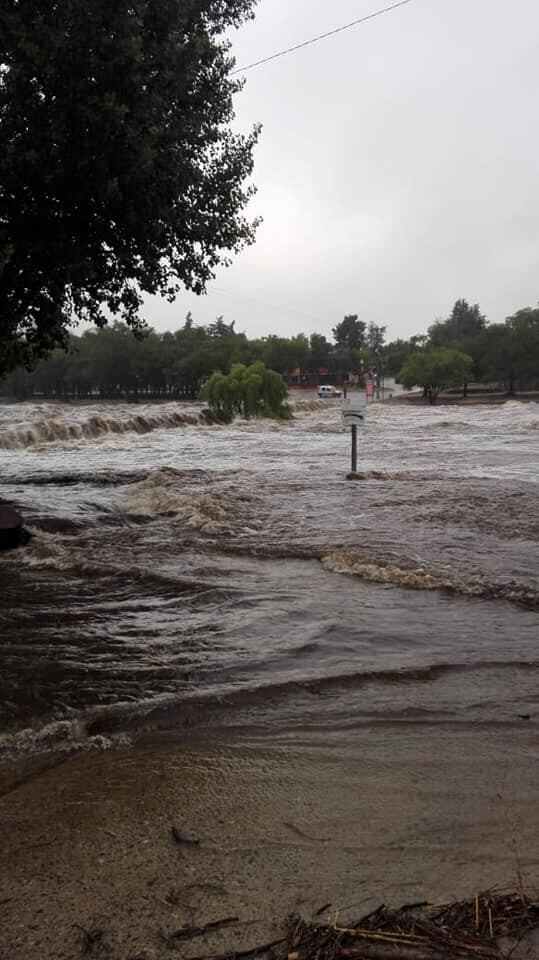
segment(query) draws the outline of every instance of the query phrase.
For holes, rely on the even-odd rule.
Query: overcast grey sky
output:
[[[251,211],[264,217],[256,243],[219,274],[205,298],[183,295],[173,305],[151,300],[148,320],[160,330],[178,327],[190,308],[196,323],[207,323],[220,314],[251,336],[319,331],[326,334],[348,312],[387,326],[389,339],[424,331],[435,318],[447,315],[458,296],[480,304],[490,321],[499,321],[519,307],[539,301],[539,0],[414,0],[407,6],[246,73],[247,85],[237,99],[237,124],[243,131],[259,120],[264,128],[256,154],[254,180],[259,190]],[[379,9],[391,0],[259,0],[256,19],[234,35],[234,50],[238,67]]]

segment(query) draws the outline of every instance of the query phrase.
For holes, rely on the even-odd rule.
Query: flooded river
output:
[[[346,482],[350,442],[341,425],[339,401],[298,401],[291,423],[237,422],[230,426],[209,425],[197,405],[145,405],[5,404],[0,407],[0,497],[20,509],[33,536],[28,546],[0,557],[1,599],[0,618],[0,757],[29,755],[59,748],[107,746],[149,729],[184,729],[186,737],[255,736],[353,739],[373,729],[398,729],[401,746],[420,729],[506,728],[538,722],[537,671],[539,664],[539,405],[510,402],[497,406],[417,407],[372,404],[359,440],[361,482]]]

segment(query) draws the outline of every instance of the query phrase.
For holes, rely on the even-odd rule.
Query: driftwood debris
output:
[[[193,925],[184,927],[165,935],[166,942],[173,942],[189,940],[202,936],[209,932],[231,925],[238,925],[240,922],[239,917],[227,917],[216,921],[212,921],[200,926]]]
[[[326,923],[310,922],[294,916],[288,919],[285,939],[246,950],[200,957],[192,960],[233,960],[240,957],[269,957],[273,960],[504,960],[507,956],[507,938],[512,942],[508,953],[513,952],[520,941],[532,931],[539,931],[539,903],[519,892],[515,893],[486,892],[470,900],[444,905],[406,905],[399,909],[390,909],[383,905],[354,924],[340,924],[338,914]]]
[[[97,925],[88,930],[79,924],[73,926],[82,933],[80,944],[81,953],[85,955],[92,954],[101,954],[106,953],[110,954],[111,948],[107,940],[104,927]]]

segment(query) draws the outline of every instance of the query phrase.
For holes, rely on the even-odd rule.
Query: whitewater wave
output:
[[[435,684],[446,676],[515,670],[536,673],[539,663],[519,660],[479,660],[468,662],[446,662],[381,669],[371,669],[332,673],[250,684],[237,688],[225,682],[206,692],[195,689],[172,693],[157,693],[152,696],[90,709],[67,719],[54,719],[39,726],[29,727],[0,735],[0,762],[49,755],[61,758],[80,751],[106,750],[116,746],[130,745],[134,738],[149,731],[178,725],[194,727],[222,722],[227,715],[243,709],[289,701],[297,705],[302,696],[327,698],[372,687],[412,687]],[[385,704],[382,711],[372,705],[365,709],[364,719],[391,721],[414,718],[432,723],[432,709],[414,705],[390,711]],[[447,711],[441,710],[442,719],[447,719]]]
[[[292,401],[289,404],[292,411],[296,413],[303,413],[316,412],[330,409],[336,406],[330,402],[328,407],[328,399],[323,400],[311,399],[305,399]]]
[[[415,565],[404,558],[401,563],[363,554],[359,551],[342,548],[330,550],[326,545],[314,543],[306,545],[283,541],[262,541],[257,543],[237,541],[214,541],[209,540],[207,544],[225,553],[276,559],[318,560],[328,572],[350,575],[372,583],[397,586],[407,589],[434,591],[444,591],[472,598],[487,599],[501,599],[531,609],[539,609],[539,593],[525,585],[513,581],[506,583],[492,582],[476,578],[465,579],[457,577],[449,572]]]
[[[130,433],[144,434],[155,430],[171,429],[193,425],[206,426],[214,422],[212,414],[206,409],[191,414],[175,409],[165,408],[154,414],[144,413],[128,416],[99,415],[95,414],[85,419],[58,419],[48,418],[29,423],[24,423],[0,432],[0,449],[22,449],[44,444],[96,439],[103,436]]]
[[[109,586],[113,581],[120,585],[124,584],[131,588],[136,584],[139,590],[144,582],[153,589],[160,588],[166,592],[195,594],[222,593],[228,596],[232,593],[241,593],[241,588],[228,585],[224,591],[221,586],[206,579],[171,574],[148,568],[145,564],[140,566],[118,562],[102,561],[95,555],[92,543],[87,541],[91,531],[82,534],[75,539],[72,534],[52,533],[37,527],[29,527],[32,535],[29,545],[12,552],[1,559],[0,564],[12,562],[15,557],[18,563],[31,568],[46,569],[63,573],[88,580],[105,580]]]
[[[175,521],[190,529],[212,534],[230,531],[233,519],[230,502],[222,495],[212,493],[187,491],[184,475],[171,468],[164,467],[150,472],[146,478],[130,487],[128,496],[124,499],[121,509],[127,513],[146,516],[173,515]]]
[[[70,754],[75,751],[88,750],[105,750],[117,745],[130,743],[129,738],[124,734],[114,737],[90,733],[82,719],[77,718],[69,720],[55,720],[38,727],[27,728],[8,734],[0,734],[0,762],[10,760],[43,755],[52,753],[61,755]]]
[[[187,492],[181,475],[169,467],[151,472],[141,483],[131,485],[119,512],[113,512],[109,519],[121,519],[123,523],[139,523],[142,516],[157,521],[165,518],[176,527],[183,528],[182,541],[218,553],[279,560],[319,561],[329,573],[352,576],[371,583],[408,589],[446,592],[470,598],[507,601],[529,609],[539,609],[539,591],[515,580],[497,581],[416,562],[406,557],[382,557],[346,547],[329,548],[327,544],[293,542],[286,538],[268,539],[266,520],[254,517],[251,503],[229,492]],[[105,578],[141,583],[145,581],[169,588],[197,593],[221,588],[205,580],[151,569],[145,564],[111,562],[108,542],[103,545],[104,557],[102,561],[95,552],[95,533],[91,527],[66,528],[50,519],[43,524],[37,518],[35,526],[28,525],[32,536],[29,544],[6,556],[5,563],[16,553],[18,561],[29,567],[47,568],[86,578]]]
[[[370,558],[357,551],[336,550],[322,557],[322,564],[328,570],[341,574],[353,575],[373,583],[395,585],[417,590],[440,590],[471,597],[487,599],[503,599],[532,609],[539,608],[539,593],[519,583],[493,583],[484,581],[478,578],[467,580],[456,577],[449,573],[423,567],[401,567],[394,563]]]
[[[511,428],[518,433],[523,433],[535,431],[539,430],[539,418],[529,421],[517,423]]]
[[[156,430],[173,429],[189,426],[207,426],[216,424],[216,419],[209,409],[205,408],[190,413],[168,405],[155,412],[146,411],[133,414],[94,413],[86,418],[51,417],[46,416],[36,420],[19,422],[9,428],[0,430],[0,449],[22,449],[61,442],[75,442],[83,440],[93,440],[109,435],[118,435],[128,433],[145,434]],[[327,410],[327,401],[313,400],[302,400],[291,403],[291,409],[298,414]]]

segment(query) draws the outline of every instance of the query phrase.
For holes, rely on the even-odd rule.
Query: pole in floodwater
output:
[[[351,450],[351,469],[353,473],[357,473],[357,425],[353,424],[351,428],[351,437],[352,441]]]
[[[366,400],[363,396],[358,395],[343,400],[342,413],[343,426],[351,428],[351,473],[347,475],[350,479],[360,477],[357,471],[358,427],[363,427],[365,422],[364,416]]]

